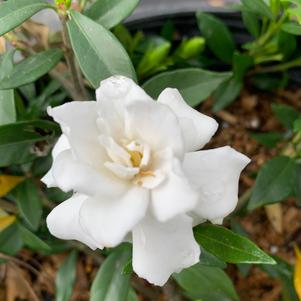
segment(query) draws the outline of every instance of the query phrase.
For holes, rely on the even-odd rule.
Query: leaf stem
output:
[[[75,100],[88,100],[89,97],[86,90],[84,85],[84,81],[81,73],[76,63],[73,51],[72,50],[71,44],[67,28],[67,15],[60,15],[60,19],[62,24],[62,35],[64,46],[64,50],[65,58],[71,74],[75,90],[77,95],[77,99],[72,99]]]

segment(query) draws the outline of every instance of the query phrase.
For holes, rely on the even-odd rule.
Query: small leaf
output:
[[[212,15],[206,13],[200,12],[196,13],[198,25],[202,34],[203,34],[210,49],[215,55],[217,57],[223,61],[230,64],[232,63],[232,59],[235,48],[235,44],[232,36],[229,30],[223,22],[217,18]]]
[[[200,300],[217,301],[240,300],[236,292],[233,284],[231,280],[227,274],[222,270],[218,268],[214,267],[208,267],[198,264],[184,270],[178,274],[174,274],[173,277],[179,285],[181,287],[184,289],[186,295],[192,300]]]
[[[92,285],[91,292],[91,297],[90,301],[125,301],[129,291],[130,275],[123,275],[122,270],[124,266],[128,261],[131,255],[131,251],[129,245],[122,245],[113,251],[106,259],[102,265],[97,273]]]
[[[33,230],[37,230],[39,226],[42,214],[42,201],[37,187],[31,179],[27,179],[15,189],[14,193],[19,210],[21,215],[28,224]]]
[[[293,130],[294,128],[294,123],[299,117],[300,119],[300,113],[290,106],[282,104],[272,104],[272,108],[273,112],[279,121],[288,129]]]
[[[46,8],[50,8],[52,6],[45,1],[39,0],[11,0],[0,4],[0,36],[3,35],[18,26],[33,15],[39,11]]]
[[[9,226],[15,222],[16,218],[16,216],[14,215],[6,215],[4,216],[0,216],[0,232],[2,231]]]
[[[260,34],[260,24],[259,20],[258,15],[248,10],[242,9],[242,19],[245,26],[251,35],[257,38]]]
[[[175,88],[179,90],[186,102],[191,106],[196,106],[209,97],[214,90],[223,82],[228,79],[231,75],[231,73],[213,72],[195,68],[188,68],[184,69],[180,69],[178,70],[165,72],[155,76],[143,84],[143,88],[153,97],[156,99],[163,90],[168,87]]]
[[[227,264],[200,246],[201,250],[200,261],[199,263],[202,265],[214,267],[217,267],[223,269],[227,267]]]
[[[300,205],[301,205],[301,164],[296,164],[296,177],[294,187],[294,191]]]
[[[173,55],[173,56],[186,60],[196,57],[204,50],[205,46],[205,39],[202,37],[195,37],[188,39],[184,39],[175,51]]]
[[[33,82],[48,72],[59,62],[63,55],[63,51],[59,49],[50,49],[33,55],[25,59],[16,65],[14,67],[11,73],[7,74],[0,82],[0,89],[10,89],[18,87]]]
[[[252,242],[248,239],[233,232],[223,227],[212,225],[203,224],[194,228],[194,234],[197,241],[201,246],[214,255],[220,259],[226,262],[233,263],[258,263],[275,264],[275,261]]]
[[[25,178],[21,176],[4,175],[0,175],[0,197],[4,196],[17,186],[18,184],[22,182]]]
[[[29,247],[31,249],[35,251],[37,251],[46,252],[50,250],[50,248],[47,244],[34,234],[22,225],[23,224],[18,223],[18,225],[22,239],[25,245]]]
[[[294,35],[301,35],[301,25],[298,24],[294,22],[287,22],[282,24],[281,29],[286,32]]]
[[[301,300],[301,253],[300,249],[296,246],[295,248],[296,260],[294,272],[294,283],[295,289],[300,300]]]
[[[14,255],[22,248],[23,244],[23,242],[18,228],[16,224],[17,223],[14,223],[0,232],[0,252],[10,255]]]
[[[135,8],[138,4],[140,0],[96,0],[84,13],[85,15],[109,29],[115,26],[130,15]]]
[[[73,289],[76,277],[76,271],[77,255],[76,251],[72,251],[69,256],[65,259],[62,265],[57,273],[56,278],[55,285],[56,283],[56,301],[68,301],[71,296]]]
[[[260,170],[256,179],[255,185],[253,189],[250,201],[248,205],[248,209],[251,210],[263,205],[274,203],[281,201],[286,198],[291,194],[293,190],[293,186],[295,182],[295,164],[294,160],[288,157],[278,156],[266,162]]]
[[[130,258],[127,263],[123,266],[122,274],[124,275],[128,275],[133,273],[132,260],[132,258]]]
[[[68,22],[68,30],[70,37],[72,46],[82,71],[95,89],[99,86],[100,81],[105,79],[113,75],[123,75],[136,80],[136,74],[128,54],[113,34],[107,30],[101,25],[95,22],[81,14],[75,11],[70,11],[71,18]]]
[[[272,20],[274,18],[273,15],[273,14],[268,5],[262,0],[251,0],[253,1],[245,0],[241,0],[241,1],[243,5],[246,9],[251,11],[261,16],[264,16]]]
[[[282,133],[274,132],[269,132],[265,133],[260,133],[256,134],[256,133],[251,134],[251,137],[266,147],[270,149],[273,149],[279,141],[283,138],[283,134]]]

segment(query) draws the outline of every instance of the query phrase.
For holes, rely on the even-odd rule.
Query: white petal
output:
[[[177,89],[167,88],[160,94],[158,98],[158,102],[166,105],[172,109],[174,113],[178,116],[183,133],[183,137],[185,145],[185,150],[186,152],[198,150],[202,148],[209,141],[216,131],[218,127],[218,123],[214,119],[210,117],[200,113],[189,106],[182,97]]]
[[[131,105],[126,108],[125,127],[127,136],[131,141],[136,139],[144,141],[149,145],[152,151],[158,151],[170,147],[176,156],[182,157],[183,153],[183,140],[181,131],[178,120],[174,113],[166,106],[154,102],[144,103],[136,103]]]
[[[111,195],[119,195],[128,189],[128,184],[121,180],[105,169],[99,170],[94,169],[88,165],[81,163],[74,159],[71,151],[67,150],[58,155],[53,164],[52,173],[55,180],[59,188],[66,192],[72,190],[91,196],[98,194]]]
[[[98,137],[100,133],[97,126],[97,120],[98,116],[97,111],[97,106],[95,101],[75,101],[53,108],[48,108],[48,114],[54,118],[54,120],[60,124],[64,133],[68,138],[72,150],[80,160],[94,166],[101,166],[103,161],[104,153],[103,147],[99,143]]]
[[[197,192],[190,184],[186,176],[183,172],[178,160],[174,160],[173,165],[170,171],[165,180],[158,186],[153,189],[151,193],[151,203],[154,216],[160,221],[164,222],[180,214],[185,213],[191,210],[196,206],[199,194]]]
[[[179,272],[183,269],[193,265],[199,261],[200,249],[194,238],[192,228],[192,219],[185,215],[181,215],[165,223],[161,223],[149,216],[142,220],[133,230],[133,268],[137,275],[156,285],[163,286],[173,272]]]
[[[113,174],[122,179],[127,179],[127,180],[131,179],[136,175],[139,173],[139,168],[131,167],[127,167],[118,163],[112,162],[106,162],[105,161],[104,166],[110,170]]]
[[[94,239],[102,244],[106,247],[113,247],[121,243],[126,235],[144,216],[148,206],[149,196],[149,192],[145,189],[135,186],[134,186],[122,196],[113,198],[114,197],[100,197],[100,196],[88,199],[83,205],[80,211],[80,222],[82,226]]]
[[[123,76],[113,76],[103,81],[101,81],[100,86],[96,91],[96,96],[98,108],[99,116],[100,116],[98,124],[99,124],[99,129],[104,133],[113,137],[118,141],[121,136],[125,137],[121,134],[124,132],[124,112],[125,106],[137,101],[142,102],[153,102],[153,99],[146,94],[142,88],[141,88],[132,80]]]
[[[244,155],[236,151],[227,145],[226,147],[219,148],[191,153],[186,154],[183,163],[185,173],[189,177],[190,181],[199,192],[199,200],[195,212],[201,217],[209,220],[215,223],[222,223],[223,218],[232,212],[236,207],[238,199],[238,191],[239,177],[241,172],[250,161],[250,159]]]
[[[46,220],[48,229],[49,229],[50,233],[58,238],[66,240],[77,240],[87,245],[92,249],[100,248],[101,249],[104,247],[87,234],[80,225],[79,220],[79,210],[83,203],[87,198],[87,196],[79,194],[75,194],[75,195],[60,204],[54,208],[48,216]]]
[[[65,136],[67,135],[62,134],[59,138],[52,151],[52,154],[53,162],[59,154],[65,150],[70,149],[70,145],[67,137]],[[57,186],[57,185],[54,178],[53,179],[52,170],[52,166],[50,169],[44,176],[41,180],[44,184],[46,184],[48,188]]]

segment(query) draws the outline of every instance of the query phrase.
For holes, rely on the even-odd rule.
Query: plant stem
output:
[[[72,99],[75,100],[88,100],[89,97],[85,88],[83,78],[81,73],[77,66],[75,59],[74,54],[72,50],[71,44],[68,32],[66,23],[67,21],[67,16],[65,15],[60,15],[60,19],[62,24],[62,35],[64,46],[65,59],[66,59],[72,78],[74,86],[74,88],[79,99]]]
[[[14,214],[18,213],[18,211],[17,207],[13,204],[5,200],[1,199],[0,200],[0,208],[11,213],[15,213]]]
[[[182,301],[183,299],[181,295],[182,294],[179,294],[178,290],[173,280],[169,280],[163,287],[163,292],[166,300],[169,301]]]

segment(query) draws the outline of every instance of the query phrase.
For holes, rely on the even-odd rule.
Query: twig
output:
[[[18,213],[18,211],[17,207],[13,204],[5,200],[1,199],[0,200],[0,208],[4,209],[6,211],[13,213]]]
[[[84,83],[82,75],[77,66],[74,55],[72,49],[66,23],[67,21],[67,16],[65,15],[60,15],[60,19],[62,24],[62,35],[64,46],[64,50],[65,56],[73,81],[74,87],[73,87],[76,92],[77,96],[73,99],[76,100],[86,100],[88,99],[88,95],[86,90],[84,86]]]

